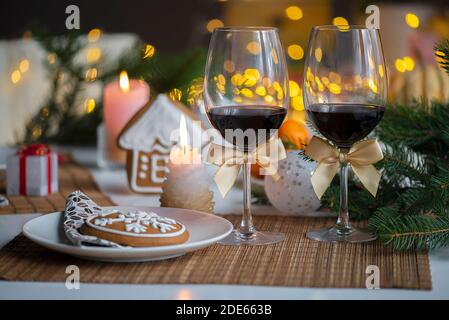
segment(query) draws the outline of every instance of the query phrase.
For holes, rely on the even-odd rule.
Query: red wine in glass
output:
[[[340,148],[345,149],[349,149],[354,143],[363,139],[375,128],[382,118],[385,110],[384,106],[369,104],[315,104],[310,106],[306,109],[310,119],[321,134],[328,139],[334,142]]]
[[[259,145],[265,143],[275,132],[281,125],[286,117],[287,109],[272,106],[256,105],[245,105],[243,106],[231,106],[209,109],[207,113],[211,123],[221,134],[228,142],[245,151],[250,151],[254,149]],[[248,135],[242,140],[237,139],[236,135],[227,135],[226,130],[240,130],[244,133],[248,130],[253,130],[255,136]]]

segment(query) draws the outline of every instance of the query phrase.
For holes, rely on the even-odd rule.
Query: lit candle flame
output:
[[[130,91],[130,87],[128,75],[126,71],[122,71],[120,74],[120,87],[123,92],[127,93]]]

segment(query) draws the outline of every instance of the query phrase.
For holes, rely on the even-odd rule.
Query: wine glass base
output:
[[[377,239],[377,236],[368,230],[362,229],[352,228],[352,233],[345,235],[340,235],[335,227],[325,228],[308,232],[306,236],[310,239],[323,242],[329,242],[333,243],[340,242],[357,243],[361,243],[373,241]]]
[[[229,236],[222,240],[217,243],[221,245],[232,246],[238,246],[242,245],[255,246],[275,244],[283,241],[285,238],[284,234],[280,233],[272,232],[264,232],[256,231],[249,236],[244,235],[238,230],[234,230]]]

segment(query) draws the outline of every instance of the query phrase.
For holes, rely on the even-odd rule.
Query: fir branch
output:
[[[436,58],[441,68],[445,69],[448,74],[449,74],[449,39],[446,39],[436,44],[435,48],[434,49]]]
[[[418,250],[433,249],[443,247],[449,245],[449,219],[431,215],[412,215],[403,217],[399,217],[380,211],[370,220],[369,228],[378,234],[379,239],[387,244],[391,245],[394,249],[401,250],[405,250],[414,249]]]

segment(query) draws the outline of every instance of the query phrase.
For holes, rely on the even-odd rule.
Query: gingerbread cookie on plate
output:
[[[152,212],[134,211],[136,212],[123,212],[115,211],[88,218],[85,223],[81,228],[81,232],[86,235],[93,236],[116,243],[121,245],[133,247],[141,247],[162,246],[180,244],[187,242],[189,238],[189,234],[185,226],[172,219],[160,216]]]

